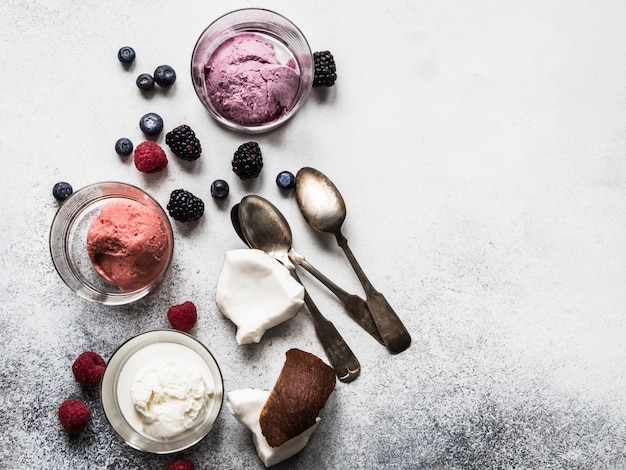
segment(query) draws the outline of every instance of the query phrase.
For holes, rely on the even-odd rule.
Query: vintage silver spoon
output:
[[[283,215],[268,201],[259,196],[249,195],[244,197],[238,206],[236,219],[239,223],[243,238],[249,246],[264,251],[283,264],[297,281],[301,282],[289,257],[289,252],[291,248],[291,230]],[[344,382],[349,382],[355,379],[360,373],[360,363],[350,348],[337,330],[333,323],[323,316],[304,288],[304,300],[313,322],[315,330],[330,363],[339,379]],[[231,220],[233,216],[231,211]]]
[[[385,344],[390,352],[395,353],[401,352],[408,348],[411,342],[411,338],[404,325],[383,295],[374,288],[357,261],[349,246],[346,237],[341,233],[341,228],[346,216],[346,207],[342,196],[331,180],[318,170],[308,167],[304,167],[297,172],[295,189],[297,202],[301,212],[308,223],[315,230],[334,234],[338,244],[344,252],[355,272],[365,291],[368,306]]]

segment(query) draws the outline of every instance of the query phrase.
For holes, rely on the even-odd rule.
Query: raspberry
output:
[[[80,433],[84,428],[90,416],[90,410],[88,406],[80,400],[68,399],[63,402],[59,407],[58,414],[61,424],[66,431],[72,434]]]
[[[262,154],[259,146],[257,142],[248,142],[241,145],[234,154],[234,157],[231,163],[233,172],[243,180],[255,178],[259,175],[263,166]]]
[[[314,61],[314,74],[313,87],[322,87],[320,86],[330,87],[334,85],[337,78],[335,61],[333,55],[328,51],[319,51],[313,53]]]
[[[85,351],[77,357],[72,366],[72,371],[77,381],[83,384],[94,385],[99,383],[105,368],[106,364],[102,357],[97,353],[89,351]]]
[[[189,301],[184,302],[184,303],[170,307],[167,312],[167,316],[170,323],[173,328],[187,333],[195,324],[197,319],[197,310],[195,305]]]
[[[169,202],[166,207],[171,217],[180,222],[185,222],[198,219],[204,214],[204,204],[202,200],[188,191],[181,189],[172,191]]]
[[[151,141],[145,141],[138,145],[135,150],[134,157],[134,162],[137,169],[142,172],[149,173],[157,172],[162,170],[167,166],[168,162],[166,155],[162,148],[157,144]]]
[[[177,460],[172,462],[167,466],[166,470],[194,470],[194,465],[190,460],[184,459],[179,459]]]
[[[166,143],[170,148],[174,154],[183,160],[192,161],[199,158],[202,150],[200,142],[191,128],[188,125],[182,124],[166,134]]]

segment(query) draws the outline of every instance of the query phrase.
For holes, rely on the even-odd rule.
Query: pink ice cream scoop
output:
[[[225,41],[211,54],[205,67],[206,87],[209,99],[216,110],[225,118],[240,125],[251,126],[266,124],[278,119],[290,110],[298,93],[300,78],[293,59],[289,60],[285,66],[276,57],[274,46],[263,37],[249,33],[236,36]]]
[[[169,254],[172,241],[164,220],[155,210],[134,201],[112,201],[104,206],[91,224],[87,236],[87,252],[94,267],[106,282],[117,286],[123,291],[133,291],[144,287],[156,280],[163,272],[169,262]]]

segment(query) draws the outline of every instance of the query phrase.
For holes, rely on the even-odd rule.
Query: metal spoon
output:
[[[260,196],[248,195],[243,198],[238,207],[237,216],[243,237],[251,247],[263,250],[283,264],[297,281],[301,282],[289,257],[289,251],[291,247],[291,230],[284,216],[271,203]],[[360,363],[350,348],[332,323],[323,316],[305,289],[304,294],[304,301],[312,319],[316,333],[337,376],[342,382],[349,382],[355,379],[360,373]]]
[[[381,344],[385,345],[373,319],[366,301],[357,295],[349,293],[337,285],[307,261],[303,256],[296,253],[292,247],[288,253],[291,262],[304,268],[317,279],[337,297],[353,320]],[[240,238],[246,245],[250,246],[242,231],[238,213],[239,209],[239,204],[235,204],[231,209],[231,221],[234,229]]]
[[[341,228],[346,216],[346,207],[342,196],[331,180],[318,170],[308,167],[304,167],[297,172],[295,189],[297,202],[301,212],[308,223],[315,230],[334,234],[338,244],[343,250],[361,283],[365,291],[368,305],[372,315],[385,344],[390,352],[395,353],[401,352],[408,348],[411,342],[411,337],[402,322],[384,296],[376,290],[366,276],[348,245],[347,238],[341,233]]]

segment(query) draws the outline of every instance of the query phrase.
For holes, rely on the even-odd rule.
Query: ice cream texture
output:
[[[133,200],[114,200],[105,205],[91,223],[87,236],[87,251],[94,268],[106,282],[119,287],[121,291],[131,291],[142,288],[158,278],[168,264],[172,240],[165,221],[156,210]]]
[[[284,64],[279,61],[273,44],[259,34],[243,33],[226,40],[211,54],[205,66],[206,88],[210,100],[215,109],[225,118],[240,125],[253,126],[267,124],[281,117],[291,109],[298,92],[300,77],[293,57]]]
[[[291,318],[303,307],[304,289],[302,285],[293,279],[286,268],[273,258],[261,250],[253,249],[240,249],[227,251],[218,279],[216,293],[216,302],[219,310],[237,326],[236,339],[238,344],[258,343],[267,330]]]
[[[200,371],[190,366],[184,362],[172,360],[156,360],[144,366],[137,374],[131,388],[131,396],[134,407],[142,418],[144,433],[158,439],[171,439],[192,428],[201,420],[205,413],[214,391],[211,385],[206,384]]]
[[[228,409],[239,422],[249,429],[252,433],[252,439],[260,459],[261,459],[266,467],[274,465],[294,455],[302,450],[307,444],[311,436],[317,427],[320,420],[319,416],[316,423],[297,436],[276,447],[271,447],[262,432],[259,420],[260,415],[265,403],[270,395],[269,391],[258,389],[248,388],[234,391],[227,393],[227,400],[226,404]]]

